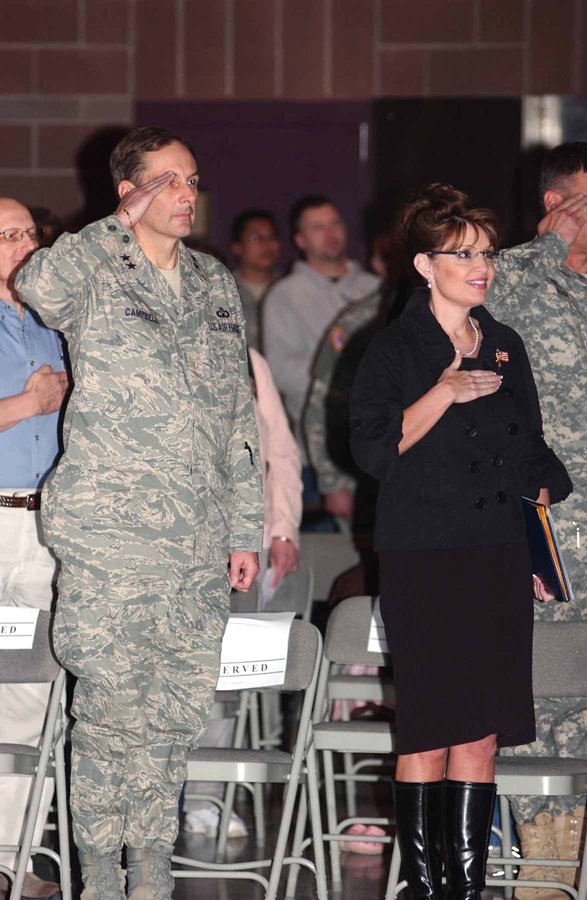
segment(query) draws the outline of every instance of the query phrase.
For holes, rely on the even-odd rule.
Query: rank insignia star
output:
[[[227,318],[231,315],[230,314],[227,310],[221,307],[217,310],[216,315],[221,318]]]
[[[127,254],[123,254],[121,257],[121,258],[123,262],[127,262],[131,259],[130,258]]]
[[[130,262],[128,262],[127,265],[127,267],[129,270],[137,268],[136,267],[136,265],[134,263]]]

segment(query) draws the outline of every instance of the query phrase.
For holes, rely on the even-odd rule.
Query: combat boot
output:
[[[119,851],[113,854],[104,856],[95,854],[80,853],[79,858],[84,886],[80,900],[124,900],[125,896],[124,885],[124,876],[121,866],[121,853]]]
[[[141,849],[127,848],[126,856],[127,860],[127,896],[133,900],[171,900],[174,886],[174,879],[171,874],[171,858],[174,847],[161,841],[152,847]]]
[[[584,826],[585,822],[585,806],[578,805],[570,814],[566,815],[553,817],[554,834],[558,858],[566,860],[580,860],[582,856],[585,840]],[[571,886],[575,886],[578,881],[578,869],[572,868],[561,868],[557,870],[560,880]]]
[[[554,818],[547,812],[542,812],[536,816],[533,822],[516,825],[521,844],[523,858],[548,859],[556,859],[558,855],[555,839],[554,824]],[[568,896],[562,891],[546,886],[542,888],[519,887],[515,889],[514,896],[517,900],[568,900]],[[518,879],[545,881],[564,881],[561,870],[552,867],[522,865],[518,875]]]

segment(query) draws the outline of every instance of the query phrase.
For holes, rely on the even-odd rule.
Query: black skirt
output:
[[[533,592],[529,554],[526,546],[509,544],[422,551],[387,551],[380,553],[381,611],[393,664],[397,698],[396,725],[398,754],[408,754],[476,741],[497,733],[499,747],[533,742],[535,731],[532,679]]]

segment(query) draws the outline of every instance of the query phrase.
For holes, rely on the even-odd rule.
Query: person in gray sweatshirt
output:
[[[378,289],[381,279],[361,269],[358,263],[346,257],[346,227],[341,214],[332,201],[323,196],[313,195],[301,198],[290,211],[290,224],[293,242],[303,258],[295,262],[291,274],[279,280],[270,290],[265,299],[263,314],[263,349],[274,379],[282,396],[304,459],[305,453],[301,424],[303,409],[310,382],[313,357],[327,327],[344,306],[364,298]]]

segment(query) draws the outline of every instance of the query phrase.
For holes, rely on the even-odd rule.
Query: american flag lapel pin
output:
[[[498,368],[501,368],[502,363],[509,363],[509,356],[507,351],[501,351],[500,349],[496,349],[495,358],[496,363]]]

